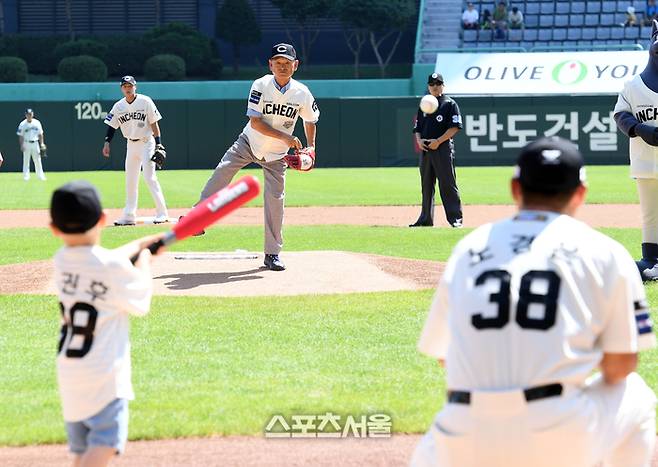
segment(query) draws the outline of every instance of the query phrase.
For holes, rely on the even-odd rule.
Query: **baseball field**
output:
[[[445,223],[441,206],[437,205],[434,228],[408,229],[419,213],[420,185],[416,168],[317,169],[309,173],[287,173],[283,259],[289,268],[281,273],[262,270],[262,195],[207,231],[206,235],[175,244],[167,254],[154,261],[155,296],[150,315],[132,320],[131,334],[135,399],[130,406],[130,440],[126,454],[116,465],[403,465],[444,400],[443,372],[435,363],[414,349],[442,268],[456,242],[478,225],[514,212],[509,189],[510,167],[457,168],[465,215],[463,229],[452,229]],[[98,187],[111,221],[119,216],[124,201],[123,172],[46,173],[49,180],[24,182],[20,173],[0,173],[4,194],[0,202],[0,346],[4,364],[0,372],[0,455],[0,465],[66,465],[67,455],[54,367],[59,327],[59,311],[50,278],[52,256],[61,244],[47,229],[49,196],[56,187],[72,179],[86,178]],[[640,254],[641,233],[637,192],[625,166],[597,166],[588,168],[589,197],[579,217],[622,243],[635,258]],[[323,416],[328,413],[355,419],[384,413],[392,422],[392,437],[273,439],[266,436],[268,423],[278,414],[288,421],[299,415]],[[159,176],[172,217],[183,213],[192,206],[211,171],[161,171]],[[167,226],[109,227],[103,231],[103,245],[110,248],[147,234],[164,230]],[[639,372],[658,393],[658,349],[642,353]],[[153,203],[143,182],[140,188],[140,215],[153,216]],[[646,285],[654,323],[658,322],[658,284]],[[212,259],[194,259],[189,256],[203,251]],[[260,170],[246,170],[252,174],[263,180]]]

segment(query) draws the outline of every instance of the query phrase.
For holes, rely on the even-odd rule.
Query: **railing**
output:
[[[617,44],[595,45],[556,45],[538,46],[530,48],[530,52],[562,51],[566,50],[593,51],[620,50],[645,50],[642,44]]]
[[[424,10],[425,4],[425,0],[420,0],[419,10],[418,23],[416,35],[415,54],[415,62],[419,61],[421,50],[421,39],[423,24]]]

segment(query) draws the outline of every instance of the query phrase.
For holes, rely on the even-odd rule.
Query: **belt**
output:
[[[523,390],[526,401],[529,402],[540,399],[559,396],[563,393],[563,386],[558,383],[552,384],[534,387]],[[448,402],[469,405],[471,401],[471,393],[468,391],[457,391],[449,390],[447,393]]]
[[[129,138],[130,141],[135,142],[143,140],[141,138],[139,139],[131,139]]]
[[[29,140],[26,142],[30,143],[34,143],[38,141],[39,140]]]

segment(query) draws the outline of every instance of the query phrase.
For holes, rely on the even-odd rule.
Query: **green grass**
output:
[[[286,186],[286,206],[420,205],[420,184],[418,170],[412,167],[399,168],[317,169],[309,173],[288,172]],[[125,202],[124,185],[124,173],[119,171],[97,171],[93,172],[48,172],[48,182],[43,182],[33,179],[27,183],[23,181],[20,173],[0,173],[0,184],[5,192],[11,195],[0,198],[0,209],[43,209],[48,207],[52,190],[69,180],[84,178],[95,184],[101,192],[105,208],[122,208]],[[512,200],[509,191],[509,181],[513,170],[508,167],[458,167],[457,173],[462,199],[465,204],[511,204]],[[590,191],[588,203],[638,203],[635,185],[628,175],[628,166],[593,166],[588,168]],[[212,170],[199,170],[161,171],[159,176],[169,207],[190,207],[197,201],[200,192]],[[153,207],[153,202],[145,184],[140,181],[139,207]],[[262,181],[262,171],[258,169],[244,170],[240,174],[254,174]],[[262,204],[262,195],[250,204],[258,207]]]

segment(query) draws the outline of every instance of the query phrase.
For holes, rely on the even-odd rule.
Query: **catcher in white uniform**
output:
[[[648,64],[642,72],[626,82],[614,108],[614,117],[619,129],[629,137],[630,168],[631,176],[636,179],[642,215],[642,259],[636,263],[644,280],[658,280],[658,102],[656,98],[658,90],[658,24],[654,19],[653,22]]]
[[[284,209],[285,167],[306,171],[313,167],[315,160],[316,123],[319,118],[319,109],[312,94],[306,86],[291,78],[299,65],[293,45],[280,43],[273,46],[269,66],[272,73],[259,78],[252,84],[247,105],[248,122],[236,141],[226,152],[206,184],[200,196],[201,201],[228,185],[238,171],[250,163],[259,164],[263,169],[265,180],[264,199],[265,223],[264,266],[275,271],[285,270],[285,266],[279,257],[283,244],[282,230]],[[289,148],[302,150],[302,142],[292,134],[299,116],[303,119],[307,148],[301,153],[287,156]]]
[[[414,452],[412,466],[473,467],[592,467],[603,460],[605,467],[649,467],[655,440],[655,395],[635,371],[638,351],[656,345],[644,289],[634,262],[623,246],[571,217],[585,200],[583,158],[573,143],[557,138],[543,138],[527,145],[521,152],[510,190],[520,210],[514,217],[478,228],[458,243],[449,259],[419,341],[420,351],[446,364],[447,402]],[[600,374],[590,376],[598,367]]]
[[[123,135],[127,140],[127,146],[125,163],[126,181],[126,204],[124,210],[123,217],[113,223],[120,226],[135,225],[138,196],[139,173],[142,169],[144,178],[156,206],[156,215],[154,219],[154,224],[168,222],[168,213],[163,193],[156,174],[156,167],[162,169],[166,158],[165,148],[161,143],[161,134],[158,122],[162,118],[156,106],[150,97],[136,93],[137,84],[133,76],[125,76],[121,78],[121,88],[124,98],[116,102],[103,121],[109,126],[102,151],[103,156],[110,157],[110,143],[116,129],[120,127]]]
[[[122,452],[127,439],[128,419],[128,400],[134,399],[131,378],[129,331],[129,314],[142,316],[149,312],[152,293],[152,282],[150,270],[150,252],[146,249],[142,250],[134,266],[128,259],[159,236],[153,236],[138,240],[115,250],[108,250],[100,246],[100,232],[106,221],[96,189],[85,181],[73,181],[54,191],[51,202],[51,230],[66,244],[55,255],[55,281],[59,296],[62,328],[60,333],[57,360],[57,375],[69,447],[75,455],[74,465],[105,466],[114,454]]]
[[[34,111],[29,107],[25,112],[25,119],[21,121],[16,132],[19,138],[19,146],[23,154],[23,177],[25,181],[29,181],[30,177],[30,160],[33,161],[37,177],[44,182],[46,179],[43,169],[41,157],[42,151],[45,155],[44,133],[42,125],[40,121],[34,117]]]

